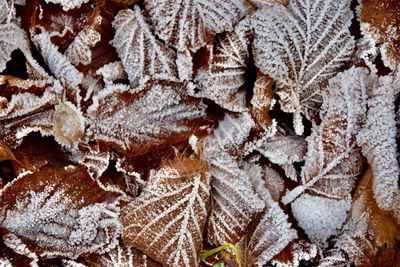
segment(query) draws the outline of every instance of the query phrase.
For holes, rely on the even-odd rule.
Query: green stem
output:
[[[238,265],[238,267],[241,267],[241,263],[240,256],[239,252],[236,246],[230,243],[226,243],[228,244],[225,244],[216,248],[210,250],[204,251],[200,254],[200,259],[203,261],[210,256],[211,256],[223,250],[227,249],[231,249],[233,252],[235,256],[236,261]]]

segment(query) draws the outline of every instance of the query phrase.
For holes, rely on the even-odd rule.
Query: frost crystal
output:
[[[132,85],[138,85],[148,75],[160,78],[167,78],[171,79],[178,76],[175,63],[176,53],[155,38],[139,7],[135,5],[134,10],[126,9],[119,12],[113,22],[113,26],[116,31],[112,44],[115,47],[128,75],[130,81]]]
[[[241,0],[172,0],[150,0],[145,2],[145,7],[148,10],[156,32],[160,39],[164,40],[168,44],[174,46],[179,51],[190,50],[194,52],[207,43],[209,36],[225,31],[229,31],[233,29],[235,24],[242,18],[246,11]]]
[[[205,225],[209,203],[209,175],[205,171],[204,162],[186,159],[179,159],[170,166],[166,166],[152,173],[148,183],[139,197],[122,210],[121,220],[124,227],[123,238],[125,244],[136,247],[164,265],[169,266],[198,266],[198,259],[202,246],[202,236]]]
[[[268,75],[277,81],[277,92],[280,96],[282,111],[295,113],[295,117],[300,118],[300,113],[304,114],[309,118],[315,114],[321,102],[321,89],[329,78],[333,77],[349,59],[353,51],[354,41],[350,34],[349,28],[352,17],[349,0],[331,1],[319,0],[315,1],[301,0],[292,0],[288,6],[276,5],[259,10],[251,17],[255,35],[253,50],[256,65],[263,73]],[[295,124],[297,134],[302,134],[302,128],[301,123]]]

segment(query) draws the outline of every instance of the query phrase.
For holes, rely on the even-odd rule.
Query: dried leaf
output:
[[[157,262],[153,260],[145,254],[140,251],[130,247],[127,248],[120,244],[117,247],[104,254],[100,256],[100,261],[103,267],[131,267],[135,266],[140,267],[156,267],[156,266],[160,267],[162,265]]]
[[[56,104],[60,101],[63,89],[58,81],[50,80],[25,80],[10,76],[0,76],[0,98],[4,99],[0,107],[0,120],[11,119],[39,112]]]
[[[194,133],[204,131],[201,126],[208,124],[205,120],[205,106],[197,99],[188,96],[185,91],[185,84],[160,81],[149,81],[145,85],[134,90],[124,85],[116,85],[110,86],[101,91],[93,100],[93,104],[88,110],[88,115],[91,120],[87,132],[89,137],[112,146],[124,153],[132,155],[140,155],[157,148],[165,147],[187,139]]]
[[[237,22],[242,18],[246,11],[241,0],[224,0],[220,1],[210,0],[192,0],[182,1],[168,0],[164,1],[158,0],[149,0],[145,2],[146,11],[148,11],[158,37],[163,40],[169,45],[173,46],[179,51],[189,50],[195,52],[209,41],[211,35],[232,30]]]
[[[302,134],[304,129],[301,120],[300,114],[305,114],[307,118],[313,117],[318,109],[321,102],[321,90],[325,85],[329,78],[333,77],[350,58],[354,47],[354,41],[348,28],[351,24],[352,14],[349,1],[343,0],[333,2],[321,0],[310,2],[302,0],[292,0],[288,6],[276,5],[264,8],[253,14],[252,21],[255,34],[253,49],[256,66],[265,74],[277,81],[277,92],[281,98],[280,103],[283,111],[295,114],[294,122],[296,134]]]
[[[357,142],[362,148],[362,153],[367,159],[372,168],[374,176],[373,181],[373,188],[374,196],[379,207],[385,210],[395,210],[400,211],[400,190],[398,180],[400,173],[400,168],[397,159],[396,129],[395,108],[395,89],[393,83],[393,78],[389,76],[381,78],[378,85],[373,86],[369,93],[368,108],[368,112],[365,124],[357,136]]]
[[[207,238],[214,245],[218,246],[228,243],[236,244],[244,235],[250,223],[258,213],[262,211],[264,207],[264,203],[252,189],[249,174],[241,168],[239,158],[232,155],[227,151],[236,151],[239,146],[245,141],[254,123],[248,113],[243,113],[239,117],[235,117],[227,115],[212,136],[205,140],[204,144],[202,157],[209,162],[212,179],[212,208],[208,223]]]
[[[357,266],[394,266],[399,262],[400,250],[398,247],[398,240],[400,236],[400,228],[399,221],[396,221],[392,213],[381,210],[378,206],[375,200],[373,190],[373,172],[370,167],[362,178],[354,194],[352,208],[346,223],[336,241],[335,247],[325,253],[325,257],[321,261],[321,266],[343,266],[347,264],[353,263]]]
[[[202,247],[202,234],[205,226],[209,202],[209,176],[204,162],[196,160],[179,159],[153,172],[141,195],[122,210],[121,221],[124,227],[123,239],[125,244],[137,248],[164,265],[171,266],[198,266],[198,260]]]
[[[245,237],[240,243],[242,248],[242,252],[243,266],[263,266],[288,245],[292,241],[297,238],[297,232],[288,221],[288,217],[278,204],[272,197],[266,186],[264,179],[269,179],[263,177],[265,174],[261,167],[257,165],[249,165],[247,171],[252,182],[253,187],[265,204],[265,207],[263,212],[256,222],[254,227]]]
[[[240,26],[236,30],[228,34],[223,38],[219,40],[218,44],[212,51],[209,62],[208,70],[202,69],[197,74],[196,80],[200,90],[201,90],[198,95],[212,100],[224,108],[236,112],[240,112],[246,109],[245,91],[241,90],[245,83],[245,79],[244,75],[247,69],[248,49],[247,48],[249,41],[245,33],[240,33]]]
[[[400,18],[399,14],[400,10],[400,3],[395,0],[360,0],[359,18],[361,23],[360,28],[364,36],[369,39],[373,39],[376,43],[380,44],[380,50],[384,64],[391,69],[396,69],[400,63]]]
[[[115,244],[120,230],[118,219],[119,210],[118,203],[118,194],[105,191],[93,180],[89,176],[83,167],[70,166],[58,168],[45,166],[35,173],[28,172],[21,175],[1,191],[0,211],[1,227],[22,239],[30,249],[39,253],[41,257],[51,258],[60,256],[74,258],[84,253],[101,252],[108,249]]]
[[[324,102],[321,109],[320,115],[322,123],[318,126],[314,124],[311,135],[307,138],[308,150],[305,160],[305,164],[302,170],[302,184],[283,196],[283,203],[288,204],[307,189],[318,196],[306,194],[292,203],[293,214],[312,241],[324,243],[328,237],[339,230],[349,208],[350,194],[355,185],[357,175],[362,172],[362,156],[356,145],[356,133],[361,129],[362,123],[365,118],[366,108],[367,88],[373,84],[374,80],[368,74],[367,69],[353,68],[331,79],[324,95]]]
[[[153,76],[157,78],[171,79],[177,76],[177,71],[175,63],[176,53],[155,38],[148,24],[143,16],[139,6],[135,6],[134,10],[126,9],[119,12],[113,22],[113,26],[116,31],[112,44],[115,47],[128,75],[130,81],[132,85],[140,84],[148,76]]]
[[[257,75],[256,80],[254,84],[253,91],[253,95],[250,103],[251,105],[251,111],[252,115],[258,126],[262,129],[264,129],[272,125],[273,122],[268,113],[273,106],[275,101],[273,94],[273,88],[274,82],[269,76],[265,75],[258,71]]]

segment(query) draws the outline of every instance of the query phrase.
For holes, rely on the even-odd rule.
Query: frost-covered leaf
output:
[[[96,182],[92,180],[84,168],[75,166],[55,167],[48,165],[34,173],[30,172],[21,175],[5,187],[0,196],[0,219],[2,228],[17,236],[26,243],[26,245],[42,257],[51,258],[59,256],[74,258],[84,253],[101,252],[108,249],[116,243],[120,230],[120,225],[118,221],[119,210],[118,203],[118,194],[106,191]]]
[[[251,112],[254,119],[258,126],[262,129],[264,129],[272,125],[273,119],[269,116],[268,112],[273,106],[275,101],[273,94],[273,88],[274,82],[269,76],[265,75],[258,71],[257,75],[256,80],[254,84],[253,91],[253,95],[250,103],[251,105]]]
[[[71,63],[63,54],[59,52],[58,48],[51,41],[51,34],[43,30],[40,34],[37,34],[32,37],[32,41],[33,41],[46,62],[54,76],[66,87],[71,88],[77,90],[78,85],[82,83],[83,78],[83,74],[76,69]],[[79,99],[79,95],[80,94],[76,93],[76,98]]]
[[[145,1],[145,6],[149,13],[157,35],[169,45],[173,46],[179,51],[191,50],[193,53],[209,41],[211,36],[224,31],[231,31],[235,25],[246,13],[242,0],[156,0]]]
[[[399,14],[400,10],[400,2],[395,0],[360,0],[359,16],[361,32],[367,39],[371,39],[378,44],[380,44],[380,50],[383,62],[388,68],[395,69],[400,66],[400,18]]]
[[[204,131],[204,125],[208,124],[205,118],[205,105],[201,103],[199,99],[191,97],[186,94],[186,86],[182,83],[175,83],[163,81],[149,81],[142,87],[137,88],[133,91],[129,86],[121,85],[113,85],[106,88],[99,93],[93,100],[93,105],[88,108],[88,115],[91,121],[87,132],[89,137],[110,145],[125,153],[132,155],[136,155],[143,154],[150,150],[157,148],[165,147],[187,139],[194,133]]]
[[[400,211],[400,190],[398,181],[400,173],[400,168],[397,159],[396,129],[395,108],[395,95],[392,77],[384,77],[379,80],[379,85],[372,87],[369,93],[368,108],[367,118],[365,124],[361,130],[357,137],[357,142],[362,148],[362,153],[367,159],[372,168],[374,176],[373,185],[374,196],[379,207],[386,210],[395,210]]]
[[[89,0],[45,0],[46,3],[52,3],[61,5],[64,11],[67,11],[71,9],[78,8],[83,4],[89,2]]]
[[[209,201],[209,175],[205,163],[201,161],[182,158],[178,159],[151,173],[149,180],[141,195],[122,210],[121,221],[124,227],[123,236],[124,244],[135,247],[166,266],[198,266],[198,260],[202,247],[202,237],[208,211]]]
[[[373,195],[373,172],[370,167],[361,179],[357,188],[354,194],[352,208],[346,223],[337,238],[334,248],[324,253],[324,257],[321,261],[320,266],[344,266],[352,263],[358,266],[394,266],[398,263],[400,250],[397,243],[400,236],[400,226],[398,221],[394,218],[392,213],[386,212],[380,209],[377,204]]]
[[[93,144],[88,144],[80,143],[78,150],[74,151],[72,158],[73,161],[87,167],[88,171],[92,177],[97,179],[105,172],[109,165],[110,157],[111,159],[110,153],[107,149],[97,143]]]
[[[242,88],[245,83],[245,79],[244,75],[247,69],[248,49],[248,45],[249,41],[245,33],[240,33],[238,27],[236,31],[232,31],[220,40],[212,50],[208,64],[208,69],[201,69],[197,75],[196,80],[200,90],[198,95],[212,100],[224,108],[229,110],[238,112],[243,111],[246,107],[245,90]]]
[[[142,252],[131,247],[124,247],[123,245],[119,244],[117,247],[104,254],[100,256],[100,261],[103,267],[135,267],[135,266],[139,267],[143,266],[148,267],[156,267],[156,266],[160,267],[161,265],[153,260]]]
[[[93,23],[86,27],[81,31],[77,35],[74,40],[68,47],[64,54],[70,61],[70,62],[76,66],[80,64],[87,65],[91,63],[92,59],[92,53],[91,49],[101,40],[101,36],[97,29],[101,24],[102,20],[102,16],[97,16],[93,19]]]
[[[0,106],[0,120],[5,119],[10,119],[32,114],[57,104],[60,100],[62,95],[62,88],[58,82],[53,80],[25,80],[10,76],[0,76],[0,99],[2,99]]]
[[[23,140],[23,138],[33,132],[39,132],[43,136],[49,136],[53,134],[53,116],[54,110],[50,109],[45,111],[36,113],[10,120],[1,121],[2,127],[0,127],[0,135],[3,141],[7,143],[9,146],[14,147],[18,146]]]
[[[253,50],[256,66],[265,74],[277,81],[277,92],[281,98],[280,103],[283,111],[295,113],[295,125],[296,133],[302,134],[303,130],[300,113],[305,114],[309,119],[316,114],[321,103],[321,90],[325,85],[329,78],[333,77],[350,58],[354,45],[354,41],[350,34],[349,27],[353,16],[349,0],[331,1],[319,0],[315,1],[303,0],[292,0],[288,6],[276,5],[262,9],[253,14],[252,21],[255,34],[253,45]]]
[[[207,238],[211,243],[218,246],[227,243],[236,243],[244,236],[249,225],[256,215],[264,209],[264,204],[252,188],[249,175],[240,165],[240,159],[228,153],[237,154],[240,146],[247,138],[254,123],[249,113],[244,113],[236,117],[227,114],[224,119],[211,137],[207,138],[204,142],[203,152],[202,157],[209,162],[212,179],[212,208],[208,223]]]
[[[6,258],[1,257],[0,260],[0,267],[11,267],[13,266],[10,260]]]
[[[321,124],[313,126],[311,136],[307,137],[308,148],[302,173],[301,185],[292,190],[283,197],[283,203],[288,204],[307,189],[319,196],[314,196],[307,194],[292,203],[292,210],[301,227],[305,230],[311,240],[324,243],[328,237],[340,228],[340,223],[331,219],[336,217],[343,222],[350,206],[345,204],[350,202],[349,196],[355,185],[357,175],[362,171],[362,155],[356,144],[356,136],[362,125],[366,112],[367,89],[374,83],[374,79],[369,76],[367,69],[357,68],[352,68],[331,79],[323,97],[324,101],[320,111]],[[320,226],[324,227],[322,232]]]
[[[124,66],[129,78],[131,84],[136,85],[148,76],[154,76],[160,78],[167,78],[171,79],[177,76],[177,71],[175,63],[176,53],[171,49],[167,47],[161,42],[155,38],[150,27],[138,6],[134,6],[134,10],[128,9],[123,10],[118,13],[113,22],[113,26],[116,31],[112,44],[115,48]],[[166,15],[164,14],[159,18],[160,20]]]
[[[297,232],[288,221],[288,217],[278,204],[272,197],[266,186],[264,179],[268,179],[263,177],[265,174],[261,167],[257,165],[249,165],[246,170],[252,182],[253,187],[264,203],[265,207],[261,217],[258,218],[254,227],[245,237],[240,243],[242,252],[243,266],[263,266],[288,245],[292,241],[297,238]]]
[[[31,65],[39,70],[40,74],[44,75],[45,73],[43,69],[37,64],[36,60],[34,60],[30,53],[29,39],[26,35],[25,31],[15,24],[11,23],[7,23],[5,24],[0,24],[0,45],[1,49],[0,54],[0,72],[2,72],[6,67],[7,62],[11,59],[11,53],[18,49],[24,54],[27,60]]]

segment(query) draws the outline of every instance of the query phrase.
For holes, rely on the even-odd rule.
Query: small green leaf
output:
[[[241,261],[239,252],[236,246],[230,243],[228,243],[213,249],[204,251],[200,254],[200,259],[203,261],[210,256],[211,256],[223,250],[227,249],[231,249],[235,255],[236,261],[239,267],[241,267]],[[224,264],[223,261],[218,261],[214,266],[220,267],[225,265]]]

